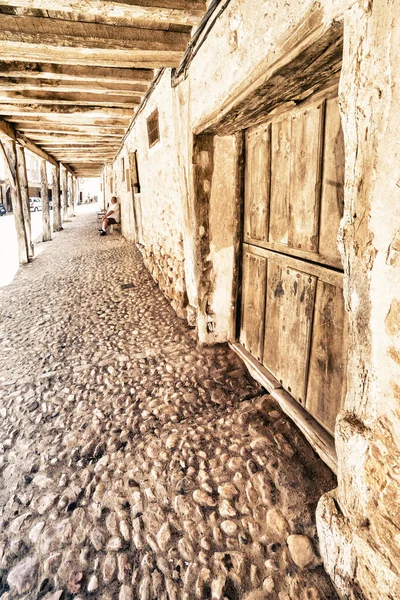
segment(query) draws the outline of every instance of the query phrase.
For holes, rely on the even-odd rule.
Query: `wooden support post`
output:
[[[26,161],[24,148],[18,144],[16,144],[16,153],[18,172],[18,176],[24,222],[28,250],[28,254],[30,258],[34,256],[34,246],[32,238],[31,219],[29,196],[29,187],[26,166]]]
[[[68,171],[67,174],[67,191],[68,205],[67,203],[68,208],[67,212],[68,218],[71,218],[73,214],[72,211],[72,188],[71,181],[72,177],[70,173]]]
[[[11,199],[17,236],[19,260],[20,264],[25,264],[29,262],[29,254],[24,219],[18,175],[17,163],[16,146],[15,141],[11,140],[3,141],[0,140],[0,151],[3,157],[9,179],[11,195]]]
[[[75,216],[76,199],[77,191],[77,179],[76,177],[72,177],[72,215]]]
[[[51,240],[50,211],[49,205],[48,186],[47,171],[46,166],[47,164],[45,159],[41,159],[40,169],[41,179],[41,190],[42,212],[42,219],[43,225],[42,240],[43,242]]]
[[[52,166],[52,192],[53,214],[53,232],[56,232],[62,230],[62,212],[60,192],[60,168],[59,164]]]
[[[67,203],[68,202],[67,195],[67,170],[64,168],[62,168],[62,220],[63,222],[66,218],[67,214]]]

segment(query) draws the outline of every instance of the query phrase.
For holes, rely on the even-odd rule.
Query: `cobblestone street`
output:
[[[49,243],[35,261],[19,271],[12,285],[0,290],[0,599],[199,600],[209,598],[213,600],[331,600],[338,598],[319,560],[314,514],[319,496],[336,486],[333,476],[277,404],[248,375],[240,360],[226,346],[204,347],[197,344],[195,332],[177,317],[144,267],[135,246],[118,235],[99,238],[95,213],[81,214]]]

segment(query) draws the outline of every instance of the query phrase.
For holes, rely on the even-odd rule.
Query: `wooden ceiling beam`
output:
[[[61,80],[36,79],[26,78],[3,77],[0,71],[0,90],[9,92],[32,91],[66,93],[102,94],[104,96],[111,95],[140,94],[144,94],[147,90],[149,86],[145,83],[134,83],[130,84],[126,83],[104,82],[90,82],[78,80],[65,81]]]
[[[55,133],[81,134],[102,135],[115,135],[120,137],[124,135],[126,128],[113,126],[104,127],[89,125],[62,125],[59,123],[38,122],[32,123],[21,121],[15,123],[14,127],[17,129],[26,133],[36,132]]]
[[[57,115],[73,115],[73,119],[78,120],[78,114],[84,122],[90,117],[98,119],[108,119],[116,117],[125,117],[130,120],[133,116],[133,112],[131,108],[107,107],[99,107],[91,105],[85,106],[81,106],[59,105],[55,106],[38,103],[39,104],[13,104],[0,102],[0,114],[4,116],[7,115],[23,115],[30,116],[35,115],[40,117],[46,115],[53,118]]]
[[[193,26],[199,23],[205,11],[205,3],[197,0],[160,0],[149,1],[115,0],[92,0],[88,3],[81,0],[51,0],[44,3],[43,0],[0,0],[0,5],[7,6],[14,6],[29,9],[44,9],[85,16],[104,20],[123,21],[132,24],[136,21],[141,21],[144,25],[148,22],[156,22],[172,24],[181,24]]]
[[[49,104],[53,106],[64,105],[80,106],[93,105],[104,107],[134,108],[140,104],[141,100],[141,96],[127,95],[107,95],[87,93],[64,93],[52,92],[30,91],[9,92],[0,89],[0,103],[8,103],[25,104],[27,103],[44,105]]]
[[[130,117],[118,117],[112,116],[108,118],[105,117],[101,118],[94,117],[71,114],[55,114],[50,115],[43,114],[37,115],[25,115],[21,116],[17,115],[8,115],[4,117],[7,122],[13,123],[17,123],[21,122],[28,125],[30,124],[51,125],[72,127],[84,125],[89,126],[112,127],[126,128],[130,122]]]
[[[85,23],[74,21],[52,19],[40,17],[18,17],[0,14],[0,40],[3,59],[39,61],[48,61],[50,47],[52,62],[66,64],[77,64],[107,66],[138,67],[177,66],[190,39],[189,33],[144,29],[136,27],[117,27],[95,23]]]
[[[0,75],[13,78],[20,77],[32,79],[71,81],[92,82],[137,84],[144,83],[150,83],[154,77],[154,73],[152,69],[136,69],[112,67],[91,67],[75,65],[62,64],[10,61],[0,60]]]

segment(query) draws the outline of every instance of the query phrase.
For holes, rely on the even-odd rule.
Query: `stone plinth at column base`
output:
[[[316,515],[321,555],[326,569],[343,600],[394,600],[400,597],[400,578],[391,567],[391,563],[378,546],[367,528],[354,528],[341,511],[336,489],[322,496],[319,502]]]

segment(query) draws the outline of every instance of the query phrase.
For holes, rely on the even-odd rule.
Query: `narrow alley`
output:
[[[226,599],[332,600],[338,597],[319,560],[315,518],[316,503],[322,494],[336,486],[333,475],[270,396],[248,376],[241,360],[224,345],[209,347],[198,344],[194,330],[177,317],[146,269],[136,248],[118,234],[99,239],[95,212],[88,212],[67,223],[35,261],[22,268],[11,285],[0,290],[0,462],[0,599],[18,598],[51,600],[92,598],[106,600]]]

